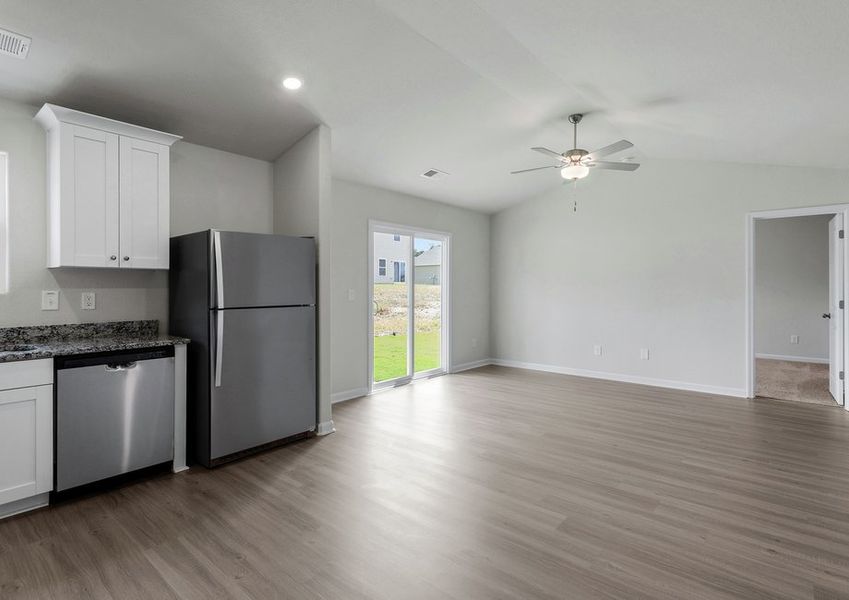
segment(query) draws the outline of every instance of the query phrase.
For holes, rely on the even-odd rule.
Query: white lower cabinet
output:
[[[53,378],[52,359],[0,363],[0,517],[28,508],[25,500],[47,493],[52,489],[53,471]]]

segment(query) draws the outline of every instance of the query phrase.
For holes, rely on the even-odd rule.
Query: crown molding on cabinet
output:
[[[163,145],[170,146],[183,137],[139,126],[51,104],[46,102],[35,116],[34,120],[40,124],[48,131],[58,127],[59,123],[67,123],[110,132]]]

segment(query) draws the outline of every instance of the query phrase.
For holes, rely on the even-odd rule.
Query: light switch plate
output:
[[[799,335],[795,335],[795,334],[790,336],[790,343],[793,344],[799,344]]]
[[[353,289],[348,289],[347,295],[348,301],[354,301],[355,299],[355,290]]]
[[[647,348],[641,348],[640,351],[640,359],[643,360],[648,360],[649,358],[649,349]]]
[[[602,354],[602,346],[598,344],[595,344],[593,348],[593,354],[596,356],[601,356]]]
[[[83,292],[81,295],[81,310],[94,310],[96,307],[96,296],[95,292]]]
[[[55,311],[59,310],[59,291],[51,290],[43,290],[41,300],[41,310],[46,311]]]

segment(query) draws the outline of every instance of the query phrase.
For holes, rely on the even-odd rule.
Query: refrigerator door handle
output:
[[[221,387],[223,352],[224,320],[224,311],[215,311],[216,323],[216,338],[215,361],[215,366],[214,383],[215,387]]]
[[[224,308],[223,296],[224,292],[223,287],[224,283],[222,253],[220,231],[213,231],[213,246],[215,263],[216,281],[216,308]]]

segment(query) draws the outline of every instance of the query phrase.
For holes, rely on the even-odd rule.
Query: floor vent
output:
[[[31,42],[31,38],[17,34],[7,30],[0,29],[0,54],[11,56],[21,59],[25,59],[28,54]]]
[[[447,176],[448,173],[435,169],[429,169],[421,174],[421,177],[428,179],[440,179]]]

